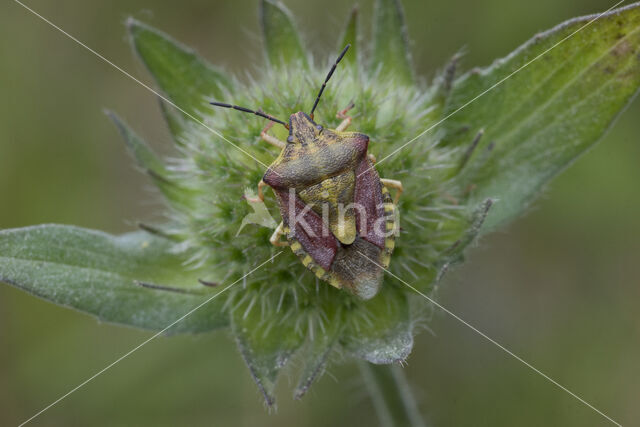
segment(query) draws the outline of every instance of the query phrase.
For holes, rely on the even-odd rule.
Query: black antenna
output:
[[[352,44],[347,44],[336,60],[325,79],[325,80],[318,94],[310,113],[310,117],[313,119],[315,110],[319,102],[321,95],[322,95],[327,83],[335,71],[338,64],[342,59]]]
[[[255,111],[247,108],[229,104],[217,102],[210,102],[211,105],[237,110],[243,112],[250,113],[262,117],[274,122],[281,124],[286,128],[289,129],[289,125],[286,123],[276,118],[261,111]]]

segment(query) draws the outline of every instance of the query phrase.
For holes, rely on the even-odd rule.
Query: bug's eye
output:
[[[319,125],[317,125],[316,128],[319,132],[320,133],[322,133],[324,129],[323,126]]]
[[[289,143],[293,143],[294,141],[292,134],[291,136],[290,134],[287,138],[287,142]]]

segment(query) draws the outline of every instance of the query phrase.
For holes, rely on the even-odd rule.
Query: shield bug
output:
[[[268,168],[258,186],[258,199],[264,200],[263,187],[268,186],[274,190],[280,210],[282,220],[270,240],[274,246],[289,246],[305,267],[310,270],[320,279],[365,299],[373,297],[381,286],[384,270],[389,264],[398,228],[397,202],[402,190],[402,184],[395,180],[381,179],[374,168],[375,158],[367,152],[370,137],[362,133],[346,131],[353,119],[347,115],[353,104],[336,114],[343,121],[334,129],[328,129],[314,122],[314,113],[326,85],[350,46],[347,45],[334,63],[320,89],[310,113],[298,112],[290,115],[288,124],[263,112],[218,102],[211,104],[258,115],[270,121],[260,134],[263,140],[283,150]],[[277,122],[290,131],[286,142],[281,141],[267,132]],[[389,187],[396,190],[395,201],[389,195]],[[286,241],[280,240],[284,234]]]

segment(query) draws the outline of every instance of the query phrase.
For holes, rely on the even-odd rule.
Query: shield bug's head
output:
[[[233,109],[243,112],[254,114],[280,124],[289,130],[289,136],[286,142],[293,143],[304,143],[309,142],[316,138],[323,131],[323,127],[314,122],[314,112],[322,95],[327,83],[335,71],[338,64],[342,59],[351,45],[347,44],[332,66],[323,83],[319,91],[309,115],[301,111],[291,115],[288,124],[283,121],[276,118],[259,110],[255,111],[244,107],[218,102],[211,102],[211,104],[216,106]]]
[[[289,136],[287,139],[287,143],[300,143],[305,144],[313,141],[322,133],[323,127],[315,123],[309,115],[303,112],[298,112],[291,115],[289,119]]]

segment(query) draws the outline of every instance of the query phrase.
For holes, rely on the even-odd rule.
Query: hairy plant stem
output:
[[[427,427],[420,413],[411,389],[402,368],[396,365],[375,365],[361,360],[358,364],[382,427]]]

